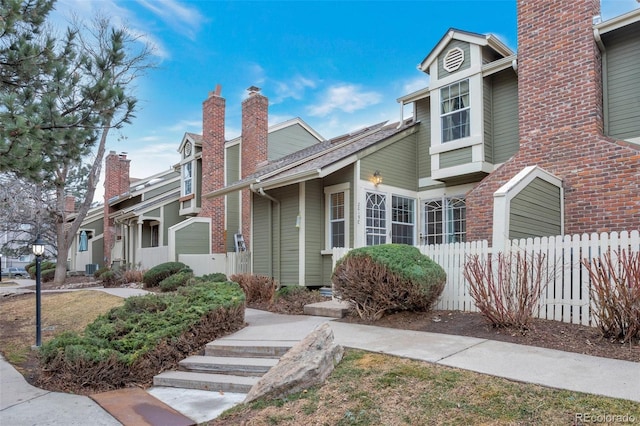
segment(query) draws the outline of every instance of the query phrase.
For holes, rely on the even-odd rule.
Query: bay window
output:
[[[458,197],[445,198],[426,201],[424,204],[424,230],[422,240],[422,244],[436,244],[462,242],[466,241],[466,204],[464,198]]]

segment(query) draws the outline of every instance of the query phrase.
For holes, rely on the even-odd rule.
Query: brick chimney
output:
[[[639,225],[637,215],[639,187],[640,157],[638,147],[603,136],[602,77],[601,55],[593,37],[593,18],[601,13],[599,0],[518,0],[518,96],[520,149],[516,155],[484,180],[467,195],[467,240],[491,239],[493,207],[493,193],[526,166],[537,165],[562,179],[565,196],[565,234],[619,231],[637,229]]]
[[[208,98],[203,103],[203,127],[202,150],[202,195],[224,187],[224,155],[225,133],[225,100],[221,95],[221,86],[217,84],[215,92],[210,93]],[[213,199],[202,198],[200,211],[198,216],[211,218],[212,243],[211,247],[212,253],[226,253],[225,236],[225,212],[224,197],[218,197]]]
[[[64,201],[64,212],[66,216],[75,212],[75,206],[76,200],[74,196],[72,195],[66,195]]]
[[[268,145],[268,99],[260,93],[260,89],[254,86],[247,88],[249,95],[242,103],[242,123],[241,146],[241,174],[243,178],[256,172],[258,168],[266,164],[268,159],[267,153]],[[242,232],[248,248],[250,243],[251,206],[250,202],[251,196],[250,190],[246,189],[241,193],[242,203]]]
[[[104,257],[104,266],[110,266],[111,262],[111,250],[115,242],[116,231],[114,221],[108,217],[116,210],[109,206],[109,200],[112,198],[128,192],[130,189],[130,160],[128,160],[125,153],[118,154],[114,151],[110,151],[105,160],[105,171],[104,214],[104,235],[103,239]]]

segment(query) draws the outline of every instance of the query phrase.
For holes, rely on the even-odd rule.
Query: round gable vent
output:
[[[445,56],[443,60],[443,67],[446,71],[451,72],[458,70],[464,61],[464,51],[457,47],[455,47],[448,51]]]

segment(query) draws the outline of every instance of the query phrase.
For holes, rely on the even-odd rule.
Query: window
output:
[[[441,115],[442,137],[442,143],[470,136],[469,92],[469,80],[464,80],[440,89],[441,101]]]
[[[466,204],[464,198],[456,197],[426,201],[424,205],[424,233],[422,240],[422,244],[435,244],[461,242],[466,241]]]
[[[183,182],[184,194],[182,195],[189,195],[193,193],[192,180],[192,164],[193,163],[189,162],[183,165]]]
[[[415,200],[413,199],[394,195],[392,198],[392,243],[414,245],[414,210]]]
[[[345,234],[346,230],[345,223],[346,220],[345,215],[345,192],[330,193],[329,220],[330,224],[329,241],[329,247],[345,247]]]
[[[366,246],[372,245],[385,244],[386,242],[386,196],[383,194],[367,192],[366,195]]]
[[[349,248],[349,188],[351,186],[347,183],[330,186],[324,188],[325,197],[325,215],[326,219],[325,244],[325,248],[329,250],[335,247]]]

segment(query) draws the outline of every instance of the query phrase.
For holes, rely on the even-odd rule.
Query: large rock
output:
[[[335,365],[341,361],[344,351],[343,347],[335,343],[333,333],[328,323],[324,323],[288,351],[280,360],[278,364],[270,369],[251,389],[244,402],[248,403],[262,397],[273,398],[283,397],[309,388],[323,382],[333,370]]]

